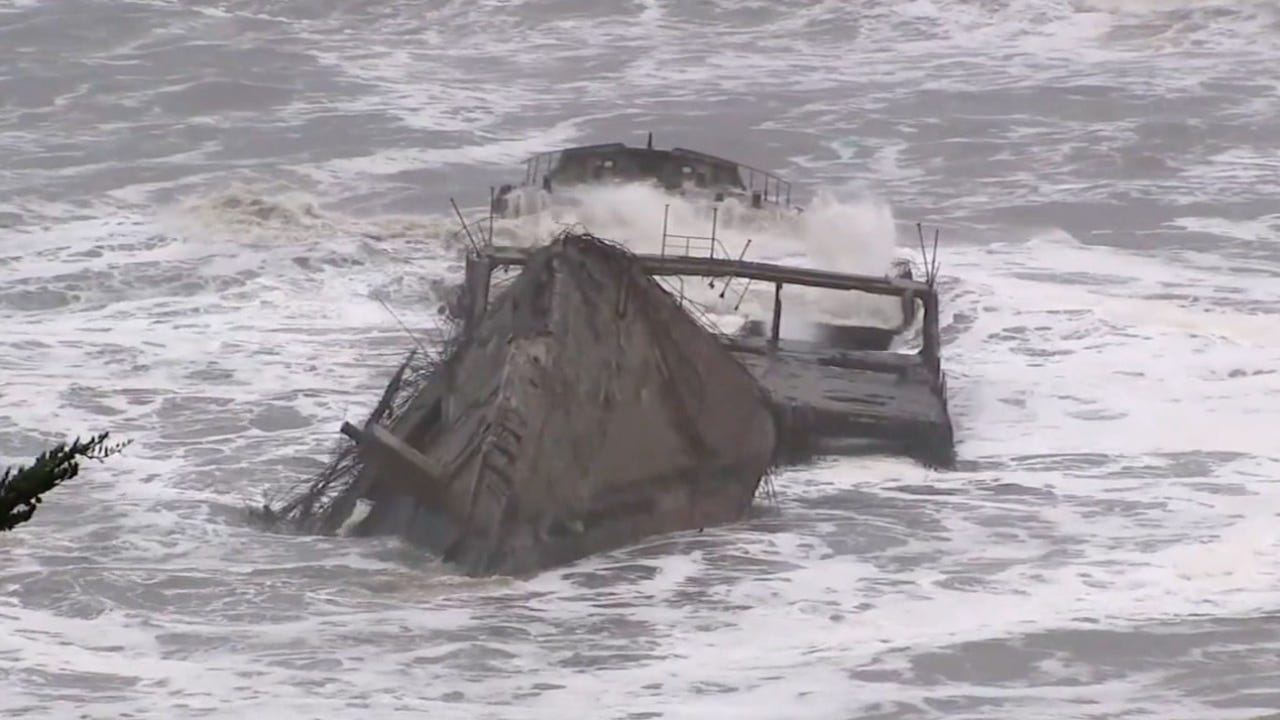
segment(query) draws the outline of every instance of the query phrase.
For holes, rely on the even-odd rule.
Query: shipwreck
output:
[[[497,189],[490,201],[491,211],[495,216],[508,218],[540,210],[550,202],[558,190],[577,186],[616,183],[647,183],[660,187],[668,193],[707,203],[719,203],[733,198],[751,208],[779,212],[801,212],[802,208],[792,205],[792,183],[771,172],[721,157],[681,147],[662,149],[653,147],[653,134],[649,133],[645,147],[633,147],[618,142],[571,147],[542,153],[525,160],[523,178],[517,183],[504,184]]]
[[[952,467],[955,453],[941,353],[936,268],[926,259],[925,280],[916,280],[905,260],[893,263],[882,276],[858,275],[746,260],[750,242],[731,254],[716,233],[718,207],[730,200],[763,212],[796,213],[790,183],[770,173],[694,150],[653,148],[652,135],[642,149],[617,143],[570,148],[530,158],[523,183],[491,191],[487,234],[458,215],[469,243],[463,280],[441,309],[452,328],[435,351],[419,345],[396,372],[367,420],[341,426],[342,444],[329,466],[294,495],[260,514],[269,524],[325,534],[401,536],[469,575],[532,573],[653,536],[747,519],[772,469],[825,452],[896,453],[935,467]],[[664,215],[660,251],[643,255],[583,231],[564,230],[546,244],[528,247],[494,245],[494,218],[536,211],[560,188],[614,182],[655,183],[670,194],[703,199],[712,211],[710,236],[676,235]],[[899,311],[890,324],[845,318],[809,323],[805,333],[788,332],[784,306],[810,292],[872,297]],[[722,300],[732,285],[737,295],[735,312],[751,287],[756,309],[731,328],[711,320],[687,288],[717,288]]]
[[[941,468],[954,464],[954,449],[941,360],[937,294],[932,283],[900,277],[861,276],[756,262],[720,255],[638,254],[589,234],[565,231],[545,245],[529,248],[478,245],[467,255],[464,285],[455,308],[458,326],[441,355],[426,365],[405,361],[367,421],[341,427],[349,440],[326,472],[268,516],[313,532],[402,536],[471,575],[531,573],[660,534],[731,523],[748,517],[759,488],[774,466],[803,459],[833,440],[842,451],[895,452]],[[893,330],[920,343],[914,352],[889,351],[881,328],[860,335],[853,327],[800,341],[781,337],[784,302],[790,286],[897,297],[911,322]],[[676,277],[771,285],[774,307],[766,326],[751,322],[729,334],[699,319],[679,292],[663,282]]]

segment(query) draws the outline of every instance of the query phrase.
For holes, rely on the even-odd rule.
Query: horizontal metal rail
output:
[[[769,263],[721,258],[690,256],[664,256],[638,253],[635,257],[647,274],[655,276],[676,275],[710,277],[736,277],[783,284],[865,292],[870,294],[900,296],[908,294],[923,298],[934,294],[933,288],[922,282],[904,279],[841,273]],[[483,252],[495,266],[523,266],[533,249],[507,246],[495,246]]]

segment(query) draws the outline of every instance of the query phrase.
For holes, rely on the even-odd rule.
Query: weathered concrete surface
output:
[[[858,350],[848,351],[800,341],[783,341],[778,348],[769,348],[765,341],[754,338],[725,338],[726,345],[767,392],[775,412],[780,438],[778,459],[787,460],[805,456],[825,443],[859,441],[870,451],[905,454],[922,463],[939,468],[953,468],[955,461],[953,430],[944,386],[934,379],[920,354]]]
[[[347,519],[358,498],[373,502],[370,514],[352,528],[355,534],[398,533],[433,550],[471,574],[529,572],[630,543],[650,535],[725,523],[743,518],[772,459],[777,434],[765,397],[752,375],[621,250],[593,238],[568,235],[537,251],[511,286],[499,294],[389,428],[347,428],[359,440],[360,476],[328,507],[323,526],[332,532]]]

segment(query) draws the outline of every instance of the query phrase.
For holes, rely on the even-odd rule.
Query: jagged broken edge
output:
[[[336,439],[327,464],[318,474],[295,484],[282,493],[248,510],[252,522],[272,531],[314,532],[318,530],[318,522],[325,517],[332,503],[359,475],[363,465],[356,443],[345,436],[335,433]],[[429,379],[452,355],[461,338],[461,322],[446,314],[438,347],[433,353],[429,348],[415,347],[408,352],[384,389],[380,399],[364,423],[386,423],[397,419]]]

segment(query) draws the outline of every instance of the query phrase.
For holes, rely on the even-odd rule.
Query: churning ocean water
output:
[[[22,462],[58,439],[106,430],[132,446],[49,496],[31,523],[0,537],[0,714],[7,718],[1255,718],[1280,709],[1280,9],[1273,0],[461,0],[0,0],[0,464]],[[941,228],[945,353],[961,468],[937,473],[897,458],[833,458],[779,474],[773,511],[741,525],[651,541],[521,581],[461,579],[396,540],[268,535],[247,524],[244,509],[299,482],[325,463],[342,420],[364,415],[411,341],[386,307],[429,342],[444,285],[461,277],[450,197],[473,213],[495,184],[520,179],[525,155],[573,144],[642,140],[651,130],[658,145],[698,148],[782,173],[822,210],[804,231],[753,248],[846,267],[915,240],[915,221]],[[661,230],[661,200],[631,197],[598,207],[592,222],[647,243]]]

